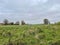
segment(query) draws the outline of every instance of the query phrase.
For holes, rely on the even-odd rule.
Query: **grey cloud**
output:
[[[59,17],[60,17],[59,13],[60,14],[60,6],[55,6],[55,5],[60,5],[59,1],[60,2],[60,0],[46,0],[44,1],[44,0],[2,0],[0,1],[0,13],[1,13],[0,16],[1,19],[0,20],[3,20],[4,18],[8,18],[11,21],[12,20],[12,21],[16,21],[19,20],[20,21],[20,20],[25,20],[26,22],[28,22],[28,23],[40,23],[43,22],[42,20],[45,18],[48,18],[51,22],[59,21],[60,18]],[[54,8],[55,8],[55,9]],[[13,20],[12,19],[13,19]]]

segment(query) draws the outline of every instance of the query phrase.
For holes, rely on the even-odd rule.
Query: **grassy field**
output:
[[[21,25],[23,26],[15,25],[0,25],[0,45],[60,45],[60,25]]]

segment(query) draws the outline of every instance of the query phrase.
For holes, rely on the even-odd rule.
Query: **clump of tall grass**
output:
[[[44,31],[42,29],[38,27],[38,28],[35,29],[35,32],[38,33],[42,33]]]
[[[56,41],[49,43],[51,45],[60,45],[60,40]]]
[[[11,32],[3,32],[2,35],[4,37],[11,37],[12,36]]]
[[[42,33],[40,34],[35,35],[35,38],[38,39],[44,39],[45,38],[45,34]]]

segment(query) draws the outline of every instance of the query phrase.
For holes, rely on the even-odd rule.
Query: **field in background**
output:
[[[21,25],[23,26],[15,25],[0,25],[0,45],[60,45],[60,25]]]

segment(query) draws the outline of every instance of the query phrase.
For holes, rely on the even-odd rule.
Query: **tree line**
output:
[[[8,19],[4,19],[3,24],[4,25],[19,25],[20,23],[19,21],[14,22],[16,23],[12,22],[9,22]],[[47,24],[45,25],[50,24],[50,21],[48,19],[44,19],[43,21],[44,23],[42,24]],[[21,21],[21,26],[22,25],[25,25],[26,24],[24,20]],[[54,23],[56,24],[60,24],[60,22],[56,22],[58,23]]]
[[[14,22],[16,23],[12,22],[9,22],[8,19],[4,19],[3,24],[4,25],[19,25],[21,23],[18,21]],[[25,23],[22,19],[21,24],[21,25],[25,25]]]
[[[9,22],[8,19],[4,19],[3,24],[4,25],[19,25],[20,23],[19,21],[14,22],[16,23],[12,22]],[[50,24],[50,21],[47,19],[42,20],[44,21],[44,24]],[[21,21],[21,26],[22,25],[25,25],[26,24],[24,20]]]

